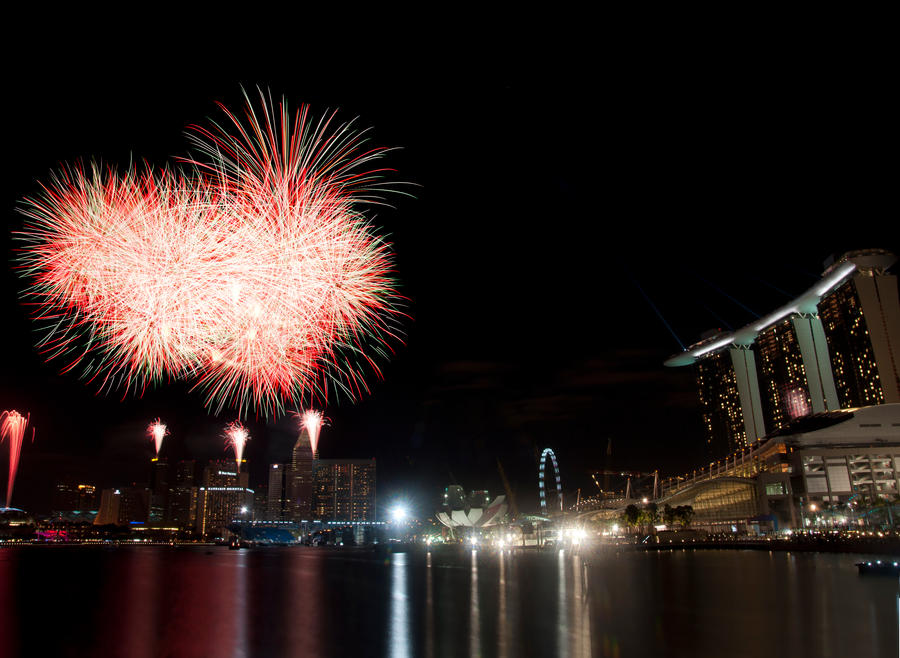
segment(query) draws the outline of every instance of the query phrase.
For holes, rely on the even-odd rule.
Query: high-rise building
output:
[[[737,331],[715,333],[666,361],[666,366],[695,366],[707,440],[713,458],[750,446],[770,432],[787,427],[796,417],[862,405],[900,402],[900,307],[896,276],[886,273],[897,257],[883,250],[848,252],[834,263],[829,263],[820,281],[795,300]]]
[[[248,487],[248,475],[246,471],[238,472],[235,462],[230,460],[211,461],[204,471],[203,482],[198,491],[197,530],[202,535],[213,535],[220,532],[235,520],[249,520],[249,513],[252,509],[254,491]]]
[[[119,525],[144,524],[149,521],[151,493],[149,487],[133,486],[119,489],[107,489],[102,491],[99,513],[93,522],[98,525],[115,524]]]
[[[308,432],[305,427],[301,431],[292,452],[291,468],[288,477],[288,493],[286,505],[288,520],[298,522],[311,520],[313,489],[313,456]]]
[[[150,515],[150,523],[160,523],[164,521],[168,506],[169,486],[169,466],[167,461],[158,457],[151,458],[151,469],[150,488],[151,492]]]
[[[118,524],[119,520],[119,508],[121,497],[121,492],[117,489],[106,489],[102,491],[100,505],[97,517],[95,517],[94,524],[101,525]]]
[[[798,417],[807,415],[811,412],[812,404],[806,372],[794,325],[791,319],[786,319],[762,330],[756,339],[755,346],[763,406],[764,427],[770,432],[787,426],[790,421]]]
[[[77,511],[85,512],[99,509],[98,508],[98,502],[97,489],[95,485],[81,483],[77,485],[78,495],[78,504]]]
[[[898,296],[897,276],[885,272],[896,260],[893,255],[878,251],[852,252],[828,268],[827,273],[841,267],[848,261],[857,266],[839,285],[833,293],[822,299],[818,306],[824,328],[832,363],[835,383],[842,408],[900,402],[900,306],[897,302]]]
[[[376,498],[376,464],[374,459],[350,459],[348,460],[316,460],[313,465],[314,473],[313,518],[320,521],[358,522],[375,520]]]
[[[174,482],[169,490],[168,503],[168,523],[176,527],[185,528],[193,528],[196,524],[196,517],[198,489],[195,485],[195,460],[182,460],[175,465]]]
[[[96,487],[91,484],[69,482],[58,483],[55,487],[52,504],[53,512],[71,512],[75,511],[82,512],[97,510],[99,502]]]
[[[751,377],[755,378],[755,370],[746,366],[745,358],[753,358],[752,352],[748,353],[744,350],[730,349],[715,353],[706,359],[696,362],[695,368],[706,435],[707,447],[710,454],[721,454],[745,446],[748,442],[756,439],[757,427],[755,423],[756,417],[749,409],[752,404],[752,386],[746,384],[742,392],[739,385]],[[742,397],[749,402],[742,405]],[[758,408],[758,400],[753,409]],[[745,415],[744,408],[749,410]]]
[[[284,464],[275,463],[269,465],[268,476],[268,489],[267,496],[265,520],[270,521],[281,521],[284,517],[285,491],[286,469]]]

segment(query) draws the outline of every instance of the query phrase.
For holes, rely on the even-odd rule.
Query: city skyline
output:
[[[216,99],[234,104],[241,86],[261,85],[320,111],[337,106],[340,115],[372,126],[378,144],[400,148],[388,157],[399,178],[415,183],[414,196],[377,215],[394,245],[402,294],[409,298],[407,336],[369,395],[355,405],[331,402],[323,411],[333,422],[322,441],[322,457],[375,457],[390,495],[430,495],[426,483],[450,479],[498,489],[497,457],[522,496],[536,496],[536,467],[542,448],[554,447],[567,483],[591,482],[575,465],[605,466],[607,440],[613,438],[613,464],[623,468],[684,470],[703,459],[704,447],[693,378],[661,367],[665,358],[712,327],[740,326],[808,287],[828,256],[858,248],[887,247],[878,196],[867,193],[880,175],[875,162],[865,157],[873,140],[820,142],[821,128],[847,119],[848,105],[830,105],[799,133],[779,116],[760,115],[763,100],[709,114],[700,111],[717,97],[742,98],[748,88],[765,98],[778,88],[788,118],[818,108],[833,81],[823,76],[806,81],[813,94],[792,93],[777,76],[763,83],[740,75],[714,90],[704,84],[717,66],[711,63],[682,82],[694,100],[661,114],[655,108],[675,91],[664,70],[636,61],[660,86],[637,86],[625,74],[610,81],[610,102],[597,112],[587,62],[560,71],[487,62],[434,63],[433,75],[415,82],[363,76],[350,81],[314,73],[298,78],[288,66],[269,67],[263,75],[248,62],[202,78],[174,69],[154,95],[126,75],[90,91],[62,72],[48,71],[40,82],[24,67],[13,74],[21,95],[12,147],[19,166],[3,184],[9,226],[22,224],[14,209],[57,164],[93,156],[121,165],[139,153],[156,165],[183,151],[182,128],[214,114]],[[1,288],[8,316],[3,329],[9,356],[0,387],[6,408],[30,412],[37,440],[24,446],[16,496],[30,497],[64,470],[99,470],[101,480],[134,479],[129,469],[148,449],[143,430],[153,418],[162,417],[172,430],[171,445],[198,460],[225,457],[218,434],[235,413],[207,416],[200,397],[181,384],[165,385],[138,399],[103,396],[35,353],[32,326],[16,297],[23,284],[7,267]],[[290,419],[261,423],[251,418],[247,457],[256,469],[283,459],[296,438]],[[806,230],[822,214],[841,222],[840,231]],[[794,160],[769,158],[776,146],[790,149]],[[649,404],[662,412],[640,413]]]

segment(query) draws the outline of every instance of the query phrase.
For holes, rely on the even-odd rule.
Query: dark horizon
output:
[[[735,53],[712,60],[688,51],[631,58],[626,67],[604,69],[594,59],[547,60],[541,68],[499,56],[444,62],[431,51],[407,76],[339,69],[297,74],[292,66],[234,59],[198,73],[146,54],[110,66],[102,84],[90,84],[65,69],[26,63],[12,71],[7,88],[15,91],[9,160],[16,165],[4,180],[7,263],[15,256],[9,234],[23,223],[15,207],[61,164],[94,159],[124,168],[131,158],[159,167],[185,151],[184,127],[218,114],[214,101],[239,109],[242,85],[286,96],[294,107],[308,102],[317,116],[337,107],[339,116],[373,128],[373,144],[399,148],[387,157],[398,179],[416,184],[415,199],[401,198],[372,217],[393,243],[401,293],[409,299],[405,343],[383,368],[384,380],[370,379],[371,394],[357,403],[327,407],[320,451],[322,458],[377,458],[379,503],[405,497],[429,515],[442,488],[451,481],[500,493],[499,458],[523,507],[537,506],[537,456],[548,445],[558,454],[566,491],[591,487],[588,471],[605,467],[606,440],[613,439],[613,467],[677,475],[706,459],[693,377],[689,370],[667,370],[662,361],[682,349],[651,306],[648,297],[686,346],[712,327],[739,326],[801,292],[816,279],[827,256],[861,248],[900,249],[887,229],[890,185],[882,145],[890,111],[878,66],[860,70],[823,60],[797,76],[776,53],[753,58]],[[41,511],[61,476],[78,475],[102,487],[146,480],[152,447],[144,428],[159,416],[172,430],[162,451],[201,461],[227,457],[221,430],[236,414],[208,415],[200,395],[178,382],[136,398],[104,395],[37,355],[32,324],[17,297],[24,285],[7,264],[2,278],[6,357],[0,381],[0,408],[30,412],[37,439],[24,445],[13,503]],[[267,463],[286,460],[295,436],[289,417],[267,422],[249,419],[251,483],[261,482]],[[44,44],[52,56],[64,56],[68,43]],[[6,445],[0,447],[0,468],[6,473]]]

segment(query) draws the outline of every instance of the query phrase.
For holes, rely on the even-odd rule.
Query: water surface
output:
[[[231,551],[223,547],[23,547],[0,549],[0,655],[171,657],[304,656],[717,656],[898,656],[898,580],[857,576],[854,555],[721,550],[601,553],[473,551],[457,547],[383,555],[357,550],[278,548]]]

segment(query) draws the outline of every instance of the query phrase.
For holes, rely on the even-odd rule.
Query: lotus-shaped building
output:
[[[502,520],[507,511],[507,503],[504,495],[498,496],[491,501],[489,492],[485,490],[472,491],[467,498],[462,487],[458,485],[451,485],[445,488],[442,507],[436,513],[437,518],[441,523],[450,528],[463,527],[471,527],[480,528],[494,525]]]

